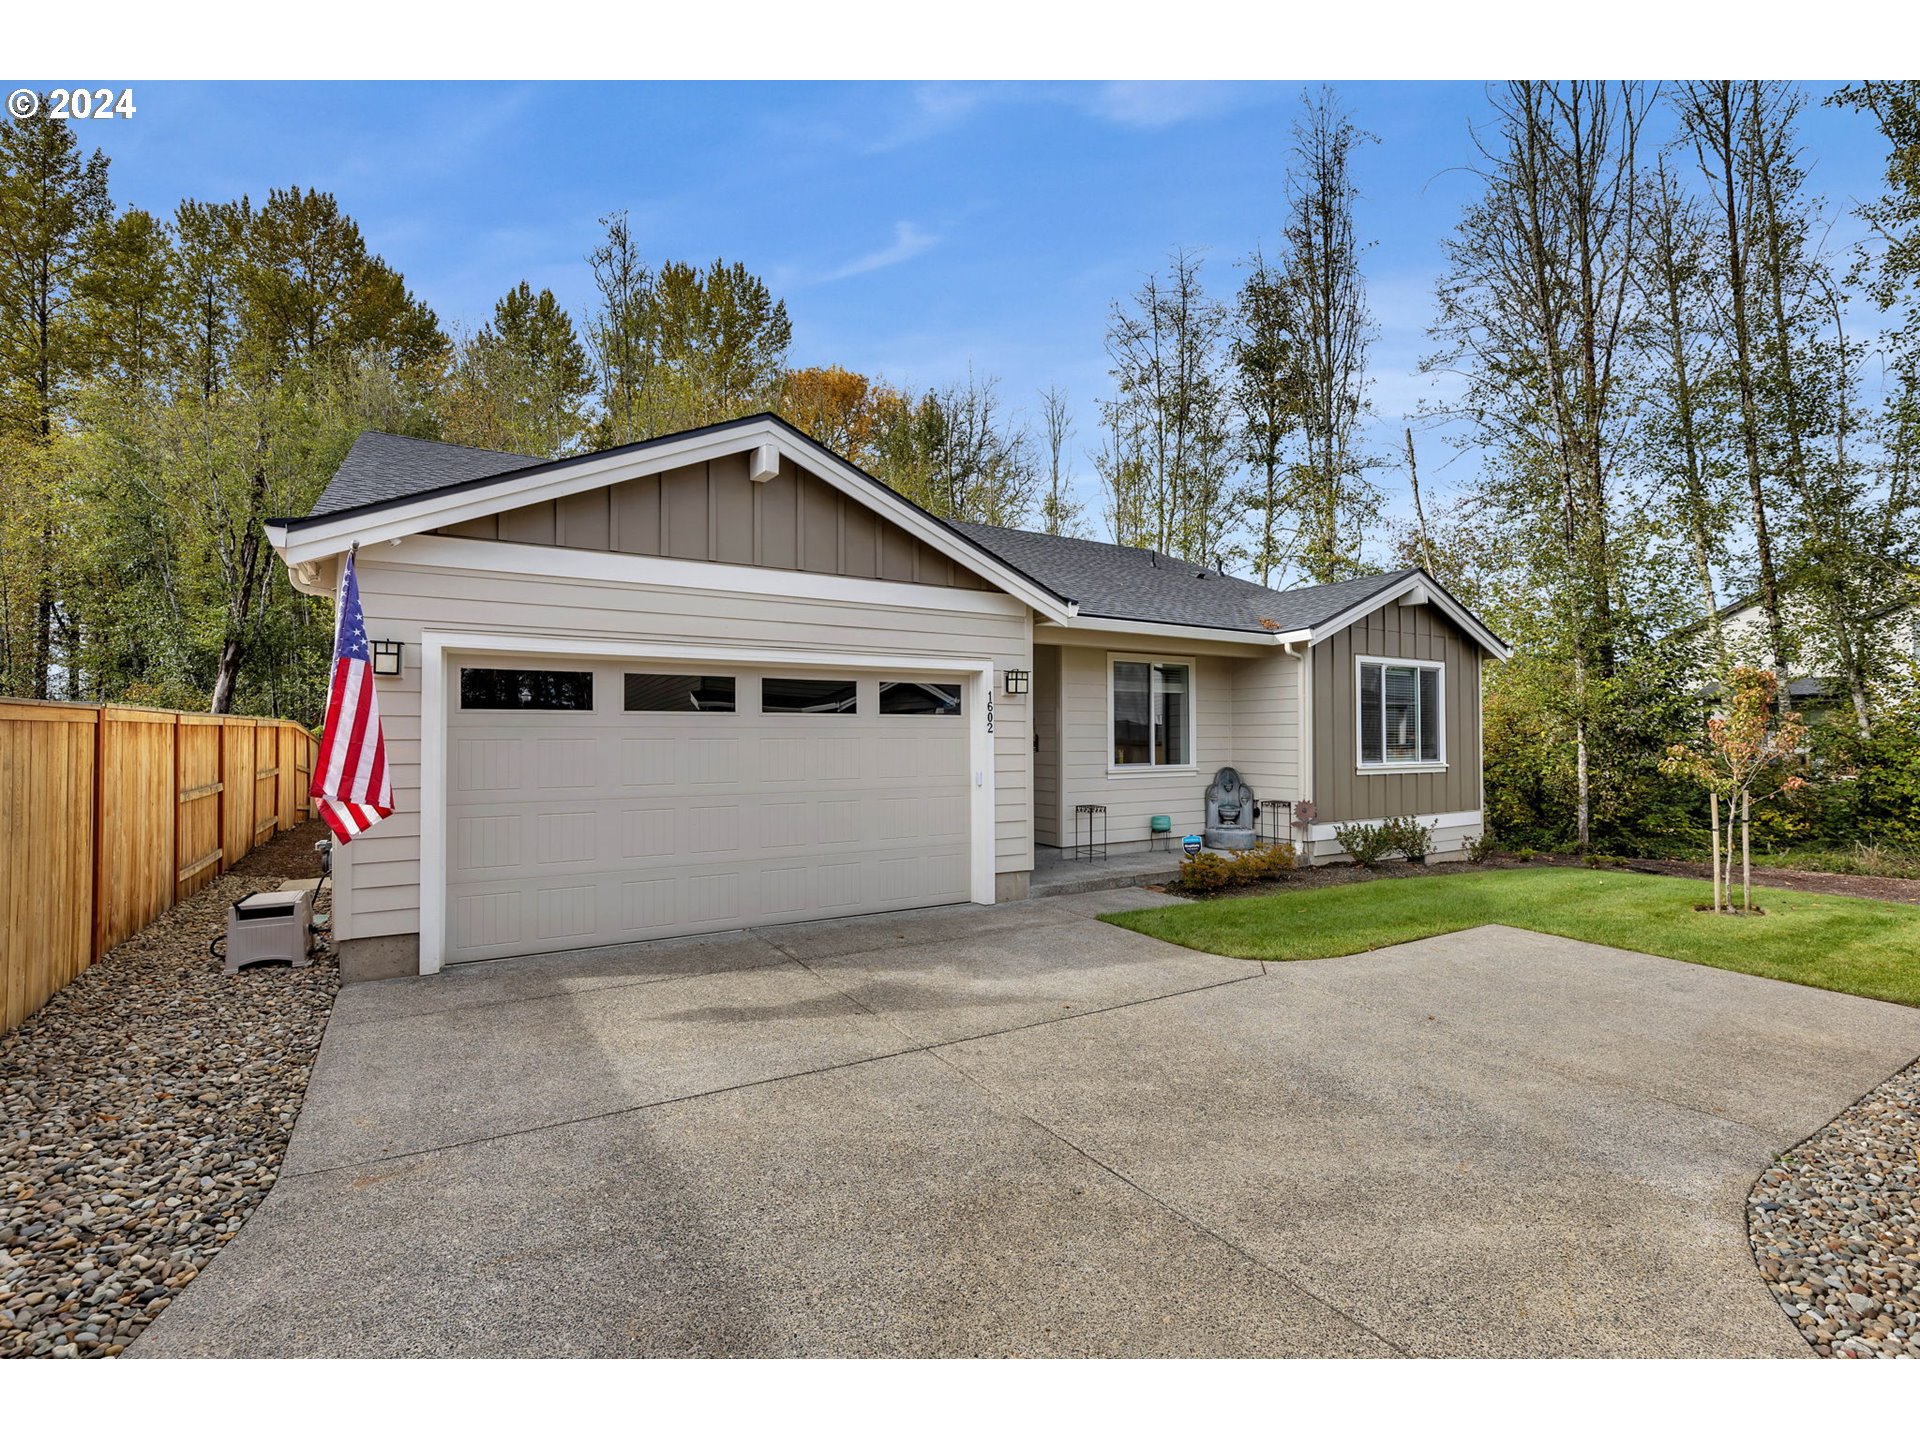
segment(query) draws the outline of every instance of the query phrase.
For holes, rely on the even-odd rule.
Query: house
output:
[[[1315,801],[1319,818],[1297,836],[1330,853],[1334,822],[1415,813],[1437,826],[1437,854],[1457,853],[1481,829],[1481,661],[1508,652],[1476,618],[1419,569],[1281,593],[1151,551],[938,520],[773,415],[761,415],[554,462],[369,432],[356,443],[309,516],[272,522],[269,537],[300,590],[330,596],[352,546],[369,636],[400,643],[401,673],[379,681],[397,812],[335,856],[334,931],[349,978],[432,972],[456,962],[824,917],[1024,897],[1036,863],[1072,843],[1076,805],[1103,804],[1112,847],[1145,847],[1153,816],[1169,817],[1175,837],[1202,824],[1205,789],[1218,767],[1234,765],[1264,798]]]
[[[1800,647],[1785,678],[1790,702],[1809,715],[1850,711],[1849,690],[1829,620],[1803,592],[1788,590],[1782,594],[1782,619],[1789,636]],[[1880,605],[1861,618],[1866,642],[1860,657],[1871,689],[1920,665],[1920,574],[1913,574]],[[1717,614],[1722,639],[1731,662],[1765,669],[1780,670],[1772,651],[1764,607],[1757,593],[1721,606]],[[1708,622],[1701,619],[1675,632],[1674,638],[1692,647],[1695,662],[1706,669],[1714,659]]]

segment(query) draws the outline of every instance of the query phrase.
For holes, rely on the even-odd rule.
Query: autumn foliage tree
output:
[[[1778,710],[1779,682],[1773,671],[1740,666],[1730,672],[1725,712],[1709,719],[1705,745],[1674,744],[1661,767],[1671,775],[1698,783],[1709,793],[1715,912],[1731,911],[1735,827],[1740,833],[1742,911],[1751,913],[1750,826],[1752,803],[1804,787],[1808,781],[1794,769],[1809,734],[1796,712]]]

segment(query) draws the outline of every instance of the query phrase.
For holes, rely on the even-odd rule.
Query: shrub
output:
[[[1390,821],[1379,825],[1356,823],[1336,825],[1334,831],[1335,840],[1356,864],[1364,868],[1370,868],[1397,849],[1397,838],[1394,832],[1395,822]]]
[[[1247,885],[1279,877],[1294,868],[1295,854],[1293,846],[1282,843],[1262,846],[1230,856],[1205,851],[1181,863],[1178,888],[1192,894],[1214,894],[1232,886]]]
[[[1467,840],[1464,847],[1466,858],[1471,863],[1484,863],[1493,857],[1498,848],[1496,840],[1491,830],[1485,830],[1480,834]]]
[[[1421,826],[1414,816],[1409,815],[1389,820],[1381,827],[1391,835],[1391,848],[1413,863],[1424,863],[1425,858],[1431,851],[1435,826]]]
[[[1247,884],[1275,878],[1292,870],[1295,863],[1295,851],[1291,845],[1282,843],[1259,846],[1236,855],[1228,862],[1233,884]]]
[[[1233,882],[1233,864],[1223,856],[1212,852],[1203,851],[1181,863],[1178,885],[1181,890],[1196,894],[1210,894],[1223,890]]]

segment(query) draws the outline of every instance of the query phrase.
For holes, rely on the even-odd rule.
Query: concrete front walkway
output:
[[[1920,1052],[1919,1011],[1494,926],[1351,958],[1265,966],[1186,951],[1094,921],[1103,908],[1178,901],[1136,890],[805,926],[462,969],[440,977],[352,987],[340,996],[280,1181],[248,1226],[133,1348],[143,1355],[1808,1355],[1760,1281],[1746,1246],[1744,1195],[1765,1164]]]

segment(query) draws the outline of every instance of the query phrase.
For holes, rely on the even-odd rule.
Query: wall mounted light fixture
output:
[[[402,672],[402,642],[386,640],[371,640],[372,669],[375,676],[399,676]]]
[[[1030,681],[1030,672],[1023,669],[1008,669],[1005,673],[1005,690],[1008,695],[1025,695],[1029,693]]]

